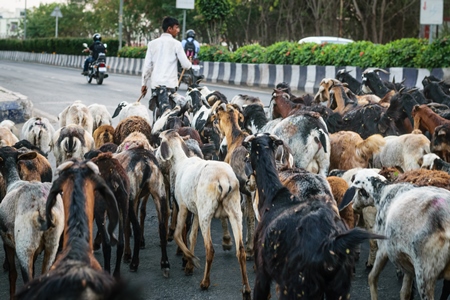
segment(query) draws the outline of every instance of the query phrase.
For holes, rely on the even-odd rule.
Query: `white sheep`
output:
[[[24,123],[21,133],[20,138],[28,140],[31,144],[37,147],[46,154],[51,151],[52,140],[55,130],[53,126],[47,118],[42,117],[32,117]]]

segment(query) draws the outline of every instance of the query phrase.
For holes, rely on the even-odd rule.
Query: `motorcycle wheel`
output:
[[[102,84],[104,77],[104,73],[98,73],[97,77],[96,78],[97,84],[100,85]]]

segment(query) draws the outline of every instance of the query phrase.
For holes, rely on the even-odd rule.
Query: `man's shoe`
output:
[[[86,75],[84,76],[88,75],[88,72],[87,71],[83,71],[81,74],[82,75]]]

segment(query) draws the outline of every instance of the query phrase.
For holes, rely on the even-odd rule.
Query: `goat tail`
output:
[[[378,153],[381,149],[386,143],[383,137],[379,134],[373,134],[363,141],[357,144],[356,147],[356,154],[361,157],[371,157],[374,153]]]
[[[235,194],[232,192],[237,190],[237,194],[239,194],[239,183],[237,179],[231,180],[233,179],[228,176],[220,176],[218,180],[218,190],[220,193],[220,199],[222,202],[225,198],[226,200],[230,195]]]
[[[338,235],[331,243],[330,248],[330,255],[354,255],[358,246],[363,242],[368,239],[386,239],[386,237],[382,235],[375,234],[360,228],[355,228]]]

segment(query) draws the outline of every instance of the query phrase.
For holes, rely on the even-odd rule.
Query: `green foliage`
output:
[[[225,19],[231,12],[231,6],[228,0],[197,0],[196,3],[199,13],[203,16],[204,21],[208,22]]]
[[[397,40],[384,45],[385,49],[381,64],[384,66],[399,67],[413,67],[415,63],[414,62],[414,58],[418,56],[422,51],[424,46],[427,46],[428,41],[424,39],[406,38],[405,39]]]
[[[140,58],[145,58],[147,48],[146,46],[140,47],[136,47],[124,46],[126,47],[122,47],[118,54],[119,57]]]
[[[258,44],[253,44],[245,46],[239,48],[234,52],[232,56],[232,60],[233,62],[244,63],[264,63],[266,62],[265,58],[266,48],[263,47]]]
[[[433,68],[450,67],[450,37],[440,38],[435,40],[428,46],[423,48],[423,52],[415,60],[415,65],[425,68],[429,68],[429,69]]]
[[[294,64],[294,56],[296,52],[299,45],[298,43],[290,42],[284,41],[286,42],[279,42],[269,46],[266,48],[265,59],[267,63],[272,64]]]
[[[233,54],[226,47],[222,46],[217,46],[213,45],[215,46],[201,46],[200,51],[198,56],[200,61],[207,61],[226,62],[231,62],[232,60],[231,55]]]

